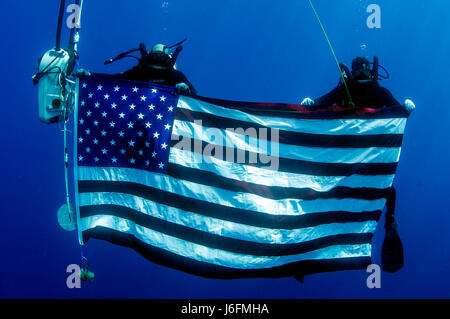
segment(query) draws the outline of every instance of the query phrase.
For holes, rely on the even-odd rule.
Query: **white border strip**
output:
[[[80,225],[80,212],[78,182],[79,178],[78,174],[79,170],[78,163],[78,115],[79,108],[78,106],[79,98],[79,79],[77,76],[76,81],[75,107],[74,118],[74,175],[74,183],[75,199],[75,203],[77,218],[77,227],[79,244],[84,245],[82,237],[82,231]]]

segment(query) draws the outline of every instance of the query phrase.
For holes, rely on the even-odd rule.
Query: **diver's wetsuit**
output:
[[[106,76],[115,78],[120,79],[124,79],[137,81],[148,82],[169,86],[174,86],[180,83],[184,83],[189,86],[190,91],[189,95],[196,95],[197,93],[193,85],[189,81],[185,75],[180,71],[173,69],[158,69],[151,67],[138,65],[127,71],[117,74],[110,75],[106,75]]]
[[[360,83],[356,81],[349,81],[347,84],[351,97],[355,105],[365,107],[381,108],[388,106],[401,105],[393,96],[389,90],[381,86],[377,83],[372,82]],[[328,106],[336,104],[340,106],[349,106],[349,98],[344,85],[340,84],[337,87],[327,94],[319,98],[314,100],[315,101],[314,105]]]

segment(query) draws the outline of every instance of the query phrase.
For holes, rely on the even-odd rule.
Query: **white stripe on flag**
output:
[[[177,107],[193,111],[201,112],[227,118],[239,120],[288,131],[313,134],[342,135],[352,135],[393,134],[403,134],[406,124],[407,118],[377,119],[317,119],[294,119],[255,115],[246,113],[240,110],[230,109],[185,96],[180,96]]]
[[[170,151],[169,162],[175,164],[182,166],[211,172],[221,176],[240,181],[268,186],[273,186],[299,188],[310,188],[319,191],[328,191],[337,186],[343,186],[355,188],[361,187],[385,189],[391,186],[393,181],[394,175],[362,175],[340,176],[318,176],[302,174],[298,174],[287,172],[283,172],[228,162],[211,157],[203,158],[202,154],[195,153],[179,149],[172,147]]]
[[[371,251],[371,244],[345,245],[335,245],[305,253],[294,255],[270,257],[245,255],[207,247],[183,240],[137,225],[129,220],[107,215],[98,215],[80,219],[81,232],[98,226],[105,227],[126,234],[130,234],[142,242],[166,250],[175,254],[203,262],[215,264],[221,266],[240,269],[259,269],[275,267],[294,262],[309,260],[361,257],[370,257]]]
[[[175,120],[172,133],[176,135],[183,136],[188,138],[201,140],[207,143],[222,146],[235,147],[239,149],[265,155],[272,155],[277,157],[323,163],[393,163],[398,162],[401,148],[383,148],[379,147],[361,148],[333,148],[311,147],[292,145],[262,140],[257,138],[215,128],[205,128],[195,123],[183,121]]]
[[[128,194],[112,193],[86,193],[80,195],[80,206],[97,205],[115,205],[127,207],[143,214],[152,216],[162,220],[198,230],[222,236],[248,241],[271,244],[285,244],[300,243],[329,236],[357,233],[373,233],[377,225],[377,221],[323,224],[317,226],[291,230],[266,228],[251,226],[204,216],[158,203]]]
[[[239,193],[185,181],[163,175],[150,172],[131,169],[119,168],[98,168],[80,167],[79,176],[80,180],[96,181],[115,181],[136,183],[187,197],[201,200],[232,208],[242,209],[274,215],[289,215],[296,216],[304,214],[325,212],[332,211],[344,211],[358,213],[358,212],[382,210],[385,205],[386,199],[370,200],[346,198],[342,199],[323,199],[307,200],[291,199],[273,200],[256,195],[247,193]]]

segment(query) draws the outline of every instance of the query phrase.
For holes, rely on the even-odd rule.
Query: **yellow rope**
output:
[[[340,73],[342,79],[350,101],[350,105],[353,107],[355,106],[352,99],[344,77],[337,58],[331,43],[326,32],[324,27],[320,19],[318,14],[315,9],[311,0],[308,0],[313,11],[324,34],[330,48],[335,60]]]

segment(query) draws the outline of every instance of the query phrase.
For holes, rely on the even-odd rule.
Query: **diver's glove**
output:
[[[408,99],[406,99],[404,103],[405,106],[408,112],[411,113],[415,110],[416,107],[412,100]]]
[[[301,105],[304,105],[309,106],[314,104],[314,100],[312,100],[312,99],[308,97],[304,99],[301,103]]]
[[[77,76],[91,76],[92,74],[91,72],[85,69],[78,69],[75,74]]]
[[[191,91],[188,85],[187,84],[182,82],[183,83],[180,83],[176,84],[175,89],[178,94],[186,95],[191,93]]]

